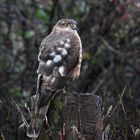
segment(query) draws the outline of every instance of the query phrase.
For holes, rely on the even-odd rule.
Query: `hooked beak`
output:
[[[74,30],[78,29],[77,28],[77,27],[74,23],[72,26],[73,31]]]

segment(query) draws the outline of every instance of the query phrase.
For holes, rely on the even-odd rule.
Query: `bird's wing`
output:
[[[48,89],[46,90],[58,90],[63,88],[66,83],[67,79],[68,78],[72,75],[70,75],[71,72],[75,67],[78,63],[79,57],[79,50],[80,52],[79,43],[77,38],[74,34],[65,32],[67,33],[63,33],[51,34],[46,38],[45,38],[41,44],[40,51],[38,57],[39,64],[37,72],[38,72],[39,77],[42,76],[42,80],[43,80],[42,84]]]
[[[61,33],[51,34],[42,41],[38,58],[39,62],[38,71],[37,69],[39,79],[38,86],[40,92],[38,106],[40,107],[46,104],[53,98],[56,92],[62,89],[66,86],[69,79],[72,78],[72,79],[76,77],[77,73],[76,75],[75,73],[79,72],[79,66],[78,64],[79,60],[80,46],[79,41],[76,35],[68,32],[59,32]],[[78,67],[78,71],[77,69]]]

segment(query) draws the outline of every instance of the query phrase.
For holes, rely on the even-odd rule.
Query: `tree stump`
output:
[[[102,103],[100,97],[92,94],[86,93],[82,93],[70,92],[72,93],[67,93],[65,97],[64,95],[59,95],[55,98],[57,98],[61,96],[61,102],[64,104],[62,108],[57,110],[59,115],[58,116],[58,120],[55,120],[56,114],[56,112],[52,111],[49,112],[49,122],[51,125],[52,133],[51,140],[102,140],[102,134],[103,124],[101,112],[101,107]],[[43,138],[45,134],[43,134],[42,137],[40,137],[40,140],[44,140],[42,138]],[[48,140],[49,138],[47,137],[46,139]],[[51,124],[53,121],[53,125]]]

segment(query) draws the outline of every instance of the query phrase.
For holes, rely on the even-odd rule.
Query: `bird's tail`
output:
[[[33,107],[31,111],[31,120],[29,126],[27,128],[27,136],[31,138],[35,138],[36,139],[39,135],[41,130],[42,124],[44,121],[45,119],[46,123],[49,123],[47,122],[47,118],[46,116],[50,103],[49,103],[45,105],[40,108],[38,108],[38,106],[34,104],[33,105],[34,99],[32,99],[32,101],[31,106]],[[32,98],[34,98],[33,96]]]

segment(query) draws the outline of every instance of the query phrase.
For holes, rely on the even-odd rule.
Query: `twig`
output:
[[[94,94],[98,93],[97,92],[104,83],[105,81],[105,79],[101,79],[97,85],[92,91],[91,93]]]
[[[106,127],[109,122],[111,118],[114,114],[116,110],[118,107],[118,106],[122,101],[122,99],[124,95],[126,88],[125,86],[124,88],[121,95],[120,96],[119,100],[115,106],[113,110],[112,108],[109,113],[107,113],[105,117],[103,119],[104,129]]]
[[[13,98],[12,97],[12,101],[15,106],[16,106],[17,110],[21,117],[23,122],[26,126],[27,128],[29,125],[22,112],[18,105],[16,104]]]
[[[105,39],[101,38],[101,40],[105,46],[106,47],[111,51],[120,56],[124,56],[124,54],[117,50],[112,47]]]

